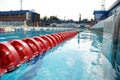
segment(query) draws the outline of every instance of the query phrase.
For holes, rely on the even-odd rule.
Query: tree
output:
[[[82,19],[82,21],[90,21],[87,19]]]
[[[47,16],[44,16],[42,20],[48,20]]]
[[[56,17],[58,16],[50,16],[49,20],[58,20],[60,19]]]
[[[44,16],[41,20],[47,21],[48,20],[59,20],[61,19],[57,18],[57,16],[50,16],[49,18],[46,16]]]
[[[93,26],[94,24],[94,19],[92,17],[90,21],[90,26]]]

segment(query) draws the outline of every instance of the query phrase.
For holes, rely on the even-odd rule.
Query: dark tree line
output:
[[[49,17],[45,16],[40,20],[61,20],[56,16],[51,16]]]

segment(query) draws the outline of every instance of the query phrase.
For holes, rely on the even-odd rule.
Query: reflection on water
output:
[[[88,33],[84,33],[78,34],[78,45],[80,46],[81,44],[81,47],[78,47],[78,48],[82,49],[82,47],[87,46],[87,47],[86,48],[90,48],[85,51],[89,50],[91,52],[88,52],[96,55],[96,59],[92,61],[91,62],[92,65],[90,69],[91,69],[91,75],[89,79],[87,80],[115,80],[115,74],[114,70],[111,65],[111,63],[109,63],[109,62],[104,56],[101,52],[101,46],[102,48],[101,44],[102,46],[101,42],[102,38],[101,36],[97,34],[90,33],[86,32]],[[86,42],[91,41],[91,43],[88,43]],[[92,46],[90,47],[88,47],[90,45]],[[85,42],[88,44],[83,43]]]

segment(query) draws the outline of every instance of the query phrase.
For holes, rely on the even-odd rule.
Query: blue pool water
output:
[[[36,30],[30,31],[26,31],[28,32],[22,31],[18,31],[6,33],[0,33],[0,42],[11,40],[16,39],[22,39],[23,38],[37,36],[47,34],[59,32],[65,31],[63,30],[55,30],[49,29],[43,30],[45,29],[40,29],[40,31],[34,31]]]
[[[28,62],[21,65],[20,67],[13,71],[5,74],[0,77],[1,80],[115,80],[116,77],[115,72],[110,63],[101,52],[102,36],[102,35],[92,32],[88,30],[85,30],[74,37],[56,46],[50,50],[46,52],[41,56],[39,56]],[[6,41],[14,39],[20,39],[26,37],[30,37],[35,36],[52,33],[53,32],[39,32],[41,31],[36,32],[32,31],[34,32],[30,32],[6,33],[0,34],[0,41]],[[9,37],[8,35],[9,33]]]

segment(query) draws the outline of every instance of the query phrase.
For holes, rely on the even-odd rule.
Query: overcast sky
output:
[[[82,19],[86,18],[90,19],[93,18],[93,11],[96,10],[101,10],[101,4],[102,0],[21,0],[23,1],[22,5],[22,9],[25,10],[33,10],[31,9],[36,10],[34,11],[41,14],[41,17],[46,16],[56,16],[61,19],[69,19],[78,20],[79,18],[79,14],[81,14]],[[20,10],[20,0],[0,0],[0,11],[16,10]],[[117,0],[105,0],[105,5],[106,9],[107,9]]]

